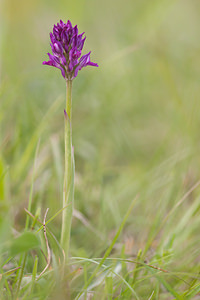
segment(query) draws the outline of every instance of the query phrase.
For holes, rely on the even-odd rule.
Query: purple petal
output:
[[[61,39],[63,44],[67,44],[69,41],[69,39],[66,31],[63,29],[61,33]]]
[[[78,40],[81,40],[83,35],[85,32],[82,33],[78,35]]]
[[[50,38],[53,45],[56,41],[56,40],[53,34],[51,32],[50,34]]]
[[[98,67],[100,66],[96,63],[94,63],[90,61],[86,64],[92,66]]]
[[[69,52],[69,59],[71,62],[75,62],[74,64],[75,66],[78,62],[77,60],[81,55],[81,51],[76,51],[76,50],[72,48]]]
[[[78,42],[77,50],[78,48],[78,50],[82,50],[83,48],[86,37],[84,38]]]
[[[72,25],[69,19],[67,22],[67,28],[72,29]]]
[[[60,55],[60,60],[62,65],[66,65],[67,63],[66,59],[64,55],[62,55],[61,57]]]
[[[66,74],[64,69],[62,67],[58,68],[60,69],[63,77],[66,78]]]
[[[90,59],[90,53],[92,52],[87,53],[87,54],[82,56],[79,61],[79,64],[81,68],[85,66]]]
[[[59,40],[59,32],[58,28],[54,25],[53,32],[53,34],[55,38],[55,40]]]
[[[59,53],[57,54],[62,54],[63,53],[63,49],[62,46],[60,42],[57,42],[53,44],[54,52]]]
[[[47,53],[51,61],[53,61],[55,64],[60,65],[60,61],[58,57],[55,56],[50,54],[51,53]]]
[[[68,66],[69,73],[70,72],[72,72],[74,67],[73,63],[71,61]]]
[[[51,61],[43,61],[43,63],[41,64],[45,65],[54,66],[53,62]]]
[[[75,27],[73,29],[73,33],[74,35],[78,35],[78,29],[76,24]]]
[[[77,46],[77,34],[74,34],[71,40],[72,48],[78,47]]]
[[[77,67],[74,72],[74,78],[77,77],[79,69],[79,67]]]
[[[63,27],[65,23],[61,20],[60,21],[60,25]]]

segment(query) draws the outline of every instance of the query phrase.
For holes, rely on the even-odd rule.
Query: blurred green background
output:
[[[76,169],[75,207],[77,211],[73,223],[71,252],[73,256],[100,256],[115,231],[118,227],[132,200],[139,194],[138,200],[119,242],[127,244],[131,239],[131,255],[135,256],[140,248],[144,249],[150,259],[155,254],[162,255],[164,251],[173,251],[169,268],[181,271],[197,271],[196,261],[199,256],[199,214],[200,210],[198,188],[191,192],[170,216],[160,231],[163,220],[181,199],[200,178],[200,97],[200,42],[199,38],[200,18],[200,2],[196,0],[189,1],[153,0],[98,1],[86,0],[65,1],[39,0],[1,0],[0,33],[1,52],[0,75],[1,82],[0,91],[0,189],[1,221],[2,225],[9,222],[18,231],[24,229],[25,215],[23,208],[27,206],[30,190],[35,151],[39,141],[33,196],[33,213],[40,207],[42,217],[46,207],[50,208],[49,217],[61,208],[62,196],[64,146],[63,139],[63,111],[65,103],[65,83],[59,70],[42,65],[42,61],[48,58],[46,53],[50,51],[49,35],[54,23],[70,19],[73,25],[77,24],[80,32],[86,32],[85,54],[91,50],[91,61],[99,63],[99,68],[84,68],[73,82],[73,143],[75,151]],[[59,215],[51,225],[52,231],[59,237],[61,219]]]

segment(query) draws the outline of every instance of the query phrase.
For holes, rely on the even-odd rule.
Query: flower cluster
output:
[[[71,80],[77,76],[79,70],[89,65],[98,67],[98,64],[94,63],[90,61],[90,52],[85,55],[81,56],[84,44],[86,37],[83,37],[84,33],[78,34],[77,24],[74,28],[69,20],[65,24],[61,19],[59,24],[53,26],[53,33],[50,33],[51,45],[50,43],[52,49],[53,55],[49,53],[48,54],[50,61],[44,61],[43,64],[55,67],[60,69],[63,77],[67,80]]]

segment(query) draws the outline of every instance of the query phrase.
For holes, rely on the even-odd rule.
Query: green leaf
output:
[[[112,295],[113,297],[113,277],[111,276],[107,276],[105,279],[105,290],[107,297],[108,300],[112,300],[113,299]]]
[[[188,291],[186,295],[184,295],[185,298],[184,299],[188,300],[193,299],[193,297],[197,295],[198,293],[199,295],[200,289],[200,284],[196,284],[198,285],[192,287],[191,290]]]
[[[14,256],[20,253],[26,252],[32,249],[39,247],[40,245],[39,239],[37,237],[33,232],[25,232],[18,237],[13,240],[10,245],[10,252],[11,256]]]
[[[16,267],[18,268],[15,268],[3,273],[4,274],[0,274],[0,278],[3,276],[7,275],[8,276],[20,269],[20,267]]]
[[[154,275],[157,279],[165,288],[171,295],[176,297],[176,300],[184,300],[184,298],[176,291],[175,290],[163,277],[162,274],[158,273],[154,270],[150,269],[147,265],[147,269],[149,269]]]

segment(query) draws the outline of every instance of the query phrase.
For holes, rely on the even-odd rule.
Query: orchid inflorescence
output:
[[[61,246],[64,252],[64,261],[68,263],[69,256],[70,240],[74,198],[74,175],[75,171],[74,154],[72,143],[72,83],[74,78],[77,77],[78,72],[84,67],[89,66],[93,66],[97,67],[99,65],[90,61],[90,52],[82,56],[82,51],[85,41],[84,32],[79,35],[77,25],[73,27],[69,19],[65,24],[61,19],[60,22],[53,26],[53,31],[50,35],[52,54],[48,53],[49,61],[44,61],[43,64],[55,67],[61,70],[62,75],[66,81],[66,109],[64,109],[65,137],[65,150],[64,167],[63,200],[61,235]]]
[[[69,19],[65,24],[61,19],[59,24],[53,26],[53,33],[50,33],[51,45],[52,50],[53,54],[47,53],[49,57],[50,61],[44,61],[43,64],[55,67],[61,70],[62,76],[67,80],[71,80],[75,78],[80,70],[84,67],[89,66],[94,66],[98,67],[98,64],[94,63],[90,61],[90,52],[82,56],[81,57],[82,51],[86,37],[83,37],[84,33],[78,34],[78,30],[77,25],[73,27]]]

